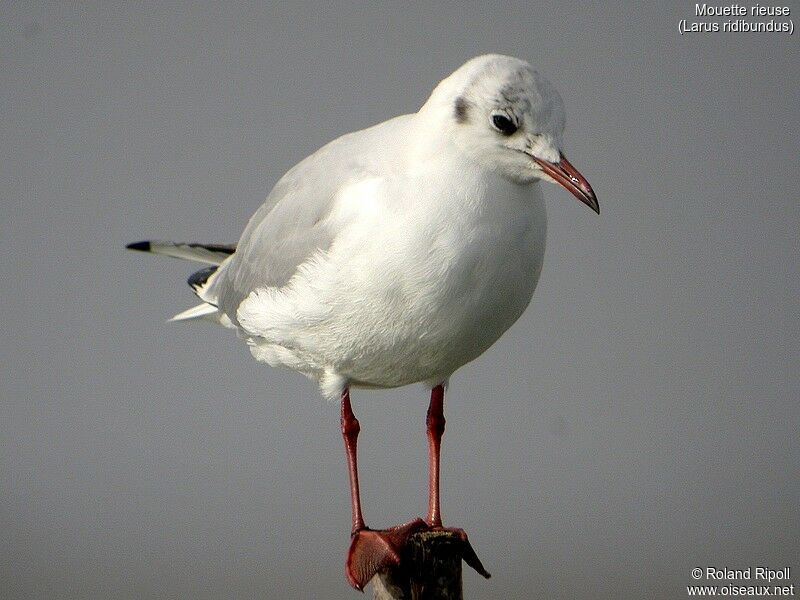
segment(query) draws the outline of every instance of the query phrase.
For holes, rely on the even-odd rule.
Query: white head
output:
[[[485,55],[471,59],[438,85],[420,112],[434,111],[446,122],[447,132],[463,152],[473,160],[521,184],[543,179],[560,184],[595,211],[600,212],[596,198],[588,182],[565,158],[562,151],[562,138],[565,122],[563,101],[552,85],[525,61],[503,55]]]

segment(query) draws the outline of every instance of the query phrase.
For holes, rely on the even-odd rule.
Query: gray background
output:
[[[202,325],[164,325],[163,320],[194,302],[184,280],[192,265],[123,251],[124,243],[144,238],[232,242],[283,171],[333,137],[418,108],[436,82],[473,55],[493,51],[524,57],[551,79],[564,97],[568,114],[566,153],[594,185],[603,209],[599,218],[556,186],[546,186],[550,219],[549,245],[540,287],[528,312],[492,350],[452,378],[444,451],[443,512],[446,523],[466,527],[493,580],[464,575],[468,598],[684,598],[691,567],[793,567],[799,585],[798,296],[800,54],[797,34],[677,34],[678,19],[692,17],[694,3],[593,4],[560,2],[455,3],[420,6],[301,3],[259,4],[9,3],[0,4],[0,219],[2,342],[0,346],[0,597],[8,598],[356,598],[342,577],[349,530],[348,490],[336,405],[325,403],[304,377],[257,364],[231,332]],[[353,394],[361,424],[362,483],[367,522],[382,527],[425,512],[425,394],[415,387]]]

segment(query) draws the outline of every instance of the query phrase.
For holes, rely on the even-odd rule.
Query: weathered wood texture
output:
[[[462,583],[462,541],[455,533],[444,531],[415,532],[409,539],[402,561],[403,568],[397,568],[385,573],[380,573],[373,578],[374,600],[463,600]]]

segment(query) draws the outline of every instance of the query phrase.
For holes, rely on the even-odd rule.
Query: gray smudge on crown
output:
[[[522,101],[524,104],[524,110],[531,110],[531,105],[530,101],[525,95],[525,88],[516,84],[509,84],[500,89],[500,96],[504,103],[510,105],[514,105]]]

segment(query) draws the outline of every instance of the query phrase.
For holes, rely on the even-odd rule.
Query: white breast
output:
[[[545,205],[537,185],[519,186],[498,177],[461,173],[458,178],[418,176],[392,180],[368,179],[346,188],[337,200],[336,216],[343,229],[330,251],[305,263],[286,288],[256,290],[239,308],[239,319],[250,336],[254,356],[271,364],[283,364],[317,378],[334,373],[354,385],[393,387],[420,381],[440,382],[461,366],[480,355],[514,323],[528,305],[541,270],[546,234]]]

